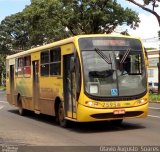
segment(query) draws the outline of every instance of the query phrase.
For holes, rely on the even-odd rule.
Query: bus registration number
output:
[[[103,107],[106,108],[117,108],[121,107],[121,104],[118,102],[114,102],[110,103],[103,103]]]
[[[125,110],[121,109],[119,110],[115,110],[112,112],[116,115],[123,114],[125,114]]]

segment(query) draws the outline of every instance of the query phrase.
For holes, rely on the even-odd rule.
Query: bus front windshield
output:
[[[146,73],[143,55],[142,50],[142,46],[139,40],[135,39],[123,38],[107,38],[83,38],[79,40],[83,63],[84,78],[85,90],[88,94],[95,96],[103,97],[134,96],[144,93],[146,90]]]

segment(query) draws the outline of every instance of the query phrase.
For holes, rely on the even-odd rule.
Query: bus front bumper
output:
[[[148,113],[148,101],[146,104],[135,107],[124,108],[114,109],[99,109],[87,107],[83,105],[79,104],[78,106],[77,113],[77,121],[80,122],[87,122],[96,121],[113,120],[119,119],[134,118],[143,118],[147,117]]]

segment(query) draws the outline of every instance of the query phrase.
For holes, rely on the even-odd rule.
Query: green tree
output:
[[[4,42],[9,49],[25,49],[34,46],[40,45],[51,42],[71,36],[79,34],[86,34],[107,33],[111,33],[118,25],[122,25],[124,22],[132,28],[137,28],[140,21],[137,13],[128,8],[124,9],[120,4],[118,4],[116,0],[89,0],[91,1],[85,0],[31,0],[31,5],[27,6],[22,12],[6,17],[2,22],[0,26],[0,35],[4,36],[3,44]]]
[[[85,0],[74,0],[71,2],[65,2],[64,4],[64,0],[61,3],[61,14],[59,10],[58,13],[51,5],[49,9],[50,13],[49,12],[50,16],[56,16],[58,21],[59,20],[60,20],[62,25],[67,27],[69,30],[73,35],[81,34],[85,34],[106,33],[111,33],[118,25],[122,25],[124,22],[132,28],[137,28],[138,24],[140,21],[138,17],[138,14],[133,11],[132,10],[127,8],[125,9],[121,7],[122,6],[115,1],[117,0],[107,0],[109,1],[103,0],[98,0],[100,1],[94,0],[89,0],[91,1]]]
[[[4,81],[5,80],[6,72],[5,67],[5,63],[6,55],[4,55],[0,54],[0,87],[3,83],[1,82]],[[3,77],[3,80],[2,79]]]
[[[57,13],[61,13],[61,9],[59,0],[32,0],[30,6],[26,7],[23,12],[25,15],[25,17],[29,24],[30,25],[28,29],[30,41],[30,46],[42,45],[43,44],[51,42],[67,37],[66,35],[65,37],[65,27],[62,26],[55,16],[50,16],[49,13],[49,7],[53,6],[52,7],[55,9]]]
[[[126,0],[138,6],[144,10],[151,13],[152,14],[156,16],[154,17],[156,17],[160,27],[160,14],[159,16],[158,12],[155,11],[155,8],[159,7],[158,2],[159,4],[160,0],[142,0],[143,2],[143,4],[139,3],[142,1],[139,2],[138,0]],[[148,7],[150,3],[152,6],[152,8],[148,8],[147,5]]]
[[[24,18],[22,14],[23,13],[18,13],[7,17],[1,22],[0,29],[0,34],[2,38],[3,36],[3,40],[2,41],[4,46],[4,43],[8,50],[16,48],[17,49],[25,49],[26,45],[27,47],[28,39],[28,32],[27,30],[28,26],[27,22],[28,23]]]
[[[0,27],[0,52],[18,50],[22,50],[30,48],[33,46],[41,45],[71,36],[79,34],[86,34],[107,33],[111,33],[118,25],[122,25],[124,22],[132,28],[137,28],[140,21],[137,13],[128,8],[124,9],[116,0],[80,0],[31,0],[31,5],[27,6],[23,11],[7,17],[1,22]],[[2,71],[5,73],[4,70],[5,57],[1,53],[0,58],[1,63],[0,64],[1,68],[0,75],[1,77]]]

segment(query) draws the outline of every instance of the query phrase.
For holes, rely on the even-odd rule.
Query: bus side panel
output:
[[[40,76],[40,102],[39,100],[40,108],[40,112],[46,114],[50,115],[54,115],[55,117],[55,103],[57,98],[58,98],[62,101],[64,100],[63,97],[63,64],[63,55],[69,54],[73,53],[73,44],[69,44],[61,46],[61,74],[59,75],[53,75],[45,76],[41,76],[41,73]]]
[[[54,103],[56,96],[56,90],[54,90],[54,83],[58,82],[57,81],[56,78],[51,77],[47,76],[49,77],[40,77],[40,101],[39,99],[40,111],[41,113],[51,115],[55,115],[54,110]]]
[[[40,109],[41,113],[42,113],[50,115],[55,115],[55,111],[54,107],[55,101],[57,97],[61,98],[62,96],[62,78],[60,77],[54,76],[50,76],[52,77],[41,77],[40,80]]]
[[[33,106],[32,95],[32,81],[31,77],[26,78],[22,77],[17,77],[16,80],[16,85],[17,95],[20,95],[22,99],[22,105],[24,109],[33,110]],[[15,97],[18,98],[18,97],[19,96]]]

